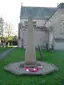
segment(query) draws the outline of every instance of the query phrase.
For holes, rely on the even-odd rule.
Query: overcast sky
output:
[[[0,17],[2,14],[2,16],[5,22],[6,21],[10,22],[15,25],[14,31],[16,29],[17,31],[18,27],[17,29],[17,25],[19,21],[20,12],[21,4],[22,2],[24,6],[34,6],[47,7],[57,7],[57,6],[60,2],[64,2],[64,0],[0,0]]]

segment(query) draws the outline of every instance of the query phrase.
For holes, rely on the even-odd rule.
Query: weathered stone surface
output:
[[[44,62],[37,61],[37,64],[42,66],[43,67],[36,72],[34,72],[26,71],[24,67],[25,63],[26,62],[18,62],[12,63],[4,67],[4,69],[8,71],[17,75],[42,75],[49,74],[50,73],[58,70],[56,66],[53,64],[51,64]]]
[[[36,61],[36,55],[34,43],[34,34],[33,29],[34,31],[33,26],[32,18],[28,18],[28,37],[27,46],[25,54],[25,62],[28,63],[32,64],[33,62],[33,65]]]

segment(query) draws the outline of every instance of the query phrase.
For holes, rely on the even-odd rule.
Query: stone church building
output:
[[[32,18],[34,30],[35,34],[34,32],[34,43],[36,48],[37,48],[39,44],[42,48],[45,48],[47,43],[48,43],[48,47],[51,48],[53,44],[54,49],[64,49],[64,3],[60,3],[57,7],[53,8],[55,7],[33,7],[21,6],[20,17],[20,23],[18,25],[18,47],[20,47],[21,49],[22,46],[26,48],[27,44],[27,40],[28,28],[28,17],[31,16]]]

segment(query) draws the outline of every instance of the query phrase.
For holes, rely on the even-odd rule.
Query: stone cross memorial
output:
[[[25,61],[13,62],[15,63],[10,62],[10,64],[6,65],[4,68],[5,70],[17,75],[24,75],[22,74],[26,75],[24,74],[28,75],[30,74],[31,75],[44,75],[58,70],[58,69],[54,64],[50,64],[46,62],[42,61],[36,61],[36,53],[34,43],[34,31],[32,19],[30,16],[28,19],[28,37],[27,44],[28,44],[26,48],[25,57]]]
[[[35,64],[36,62],[36,53],[34,43],[34,31],[33,24],[31,16],[28,20],[28,38],[26,51],[25,56],[25,62],[31,64]]]

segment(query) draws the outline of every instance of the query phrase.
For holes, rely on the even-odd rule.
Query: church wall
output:
[[[46,36],[47,37],[45,32],[40,30],[41,31],[34,30],[34,43],[36,48],[37,48],[39,43],[40,46],[43,46],[44,44],[44,47],[47,41],[46,38],[47,40]],[[28,30],[22,30],[21,37],[22,38],[23,38],[23,44],[26,49],[28,37]],[[18,44],[21,44],[20,46],[22,46],[22,41],[21,40],[21,39],[19,40],[21,43]]]
[[[36,48],[38,45],[38,44],[42,46],[43,44],[44,46],[47,40],[47,34],[43,31],[39,30],[35,30],[34,28],[34,33],[35,31],[34,36],[34,43]],[[25,29],[25,21],[28,21],[28,19],[21,19],[20,22],[22,24],[20,32],[20,39],[18,39],[18,47],[22,47],[22,37],[23,39],[24,46],[26,49],[27,43],[27,38],[28,32],[26,28]],[[44,26],[46,20],[33,19],[33,21],[36,21],[36,26],[40,27]],[[24,27],[22,27],[23,25]],[[45,39],[45,37],[46,37],[46,38]]]
[[[60,9],[58,9],[55,13],[49,20],[46,25],[49,29],[51,25],[53,27],[53,31],[54,43],[54,48],[56,49],[64,49],[63,42],[64,44],[64,41],[61,40],[64,39],[64,32],[62,32],[62,25],[61,24],[63,20],[64,22],[64,8]],[[57,40],[58,38],[58,42],[56,42]],[[61,44],[61,48],[60,47]],[[64,26],[63,25],[63,27],[64,27]],[[63,29],[64,31],[64,28]]]
[[[46,20],[42,19],[44,20],[38,19],[33,19],[33,21],[36,21],[36,26],[44,26]],[[27,19],[21,19],[20,22],[21,23],[22,23],[24,27],[25,23],[24,22],[29,20]]]

